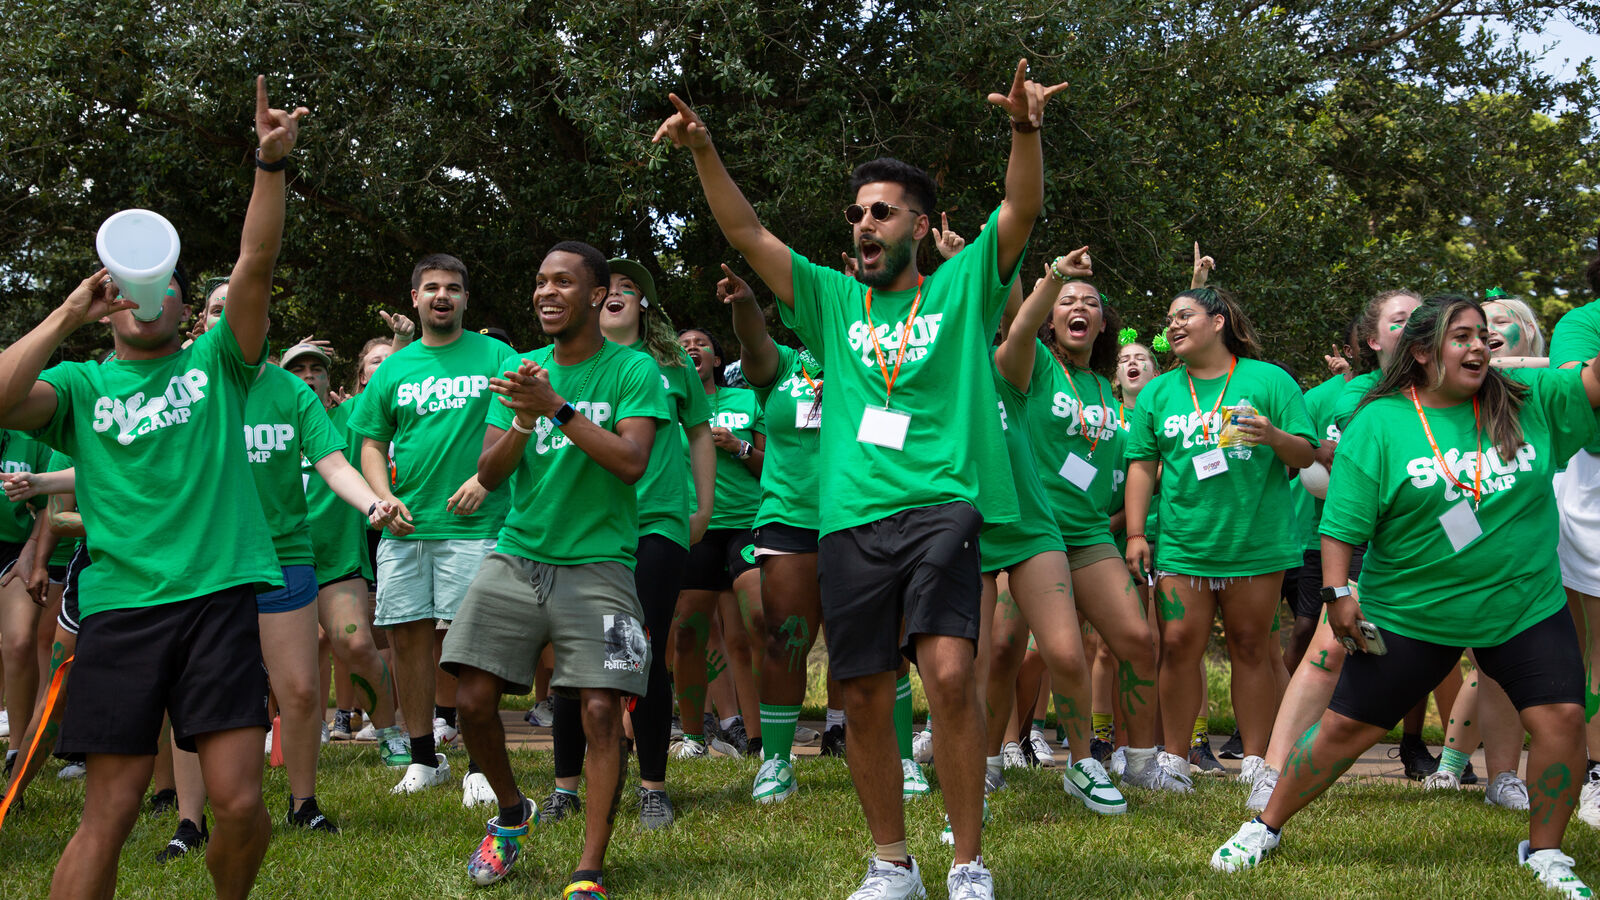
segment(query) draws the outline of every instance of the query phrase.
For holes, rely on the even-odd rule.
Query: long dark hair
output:
[[[1109,378],[1115,370],[1120,349],[1119,334],[1123,325],[1120,315],[1106,300],[1093,284],[1082,282],[1094,289],[1102,312],[1103,328],[1092,344],[1088,368],[1092,371]],[[1039,328],[1037,335],[1051,350],[1059,361],[1068,362],[1068,355],[1058,342],[1053,322],[1055,305],[1061,299],[1058,293],[1049,314]]]
[[[1174,299],[1186,298],[1194,300],[1208,315],[1224,317],[1225,321],[1221,334],[1225,346],[1235,357],[1260,359],[1262,355],[1260,344],[1252,325],[1237,301],[1230,293],[1206,287],[1182,291]]]
[[[1481,304],[1458,293],[1428,297],[1410,315],[1394,353],[1378,382],[1362,400],[1362,407],[1378,398],[1410,388],[1437,388],[1444,382],[1443,366],[1430,381],[1424,363],[1417,360],[1414,351],[1421,349],[1424,357],[1436,361],[1442,359],[1451,324],[1462,313],[1474,311],[1483,316]],[[1526,386],[1511,380],[1491,365],[1477,393],[1480,411],[1492,441],[1502,461],[1511,461],[1524,442],[1519,415],[1529,390]]]

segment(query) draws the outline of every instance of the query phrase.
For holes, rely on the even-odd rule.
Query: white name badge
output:
[[[869,407],[864,409],[857,436],[859,442],[871,444],[898,451],[903,449],[911,418],[910,414],[882,407]]]
[[[1059,471],[1060,476],[1067,480],[1081,491],[1087,492],[1094,480],[1097,473],[1096,468],[1090,463],[1073,452],[1068,457]]]
[[[796,409],[795,428],[800,429],[815,429],[820,427],[821,410],[817,406],[817,401],[797,401]]]
[[[1198,480],[1204,480],[1228,471],[1227,459],[1223,451],[1218,447],[1195,456],[1193,461]]]
[[[1459,552],[1465,547],[1482,535],[1483,531],[1471,506],[1467,501],[1462,500],[1439,517],[1439,521],[1455,552]]]

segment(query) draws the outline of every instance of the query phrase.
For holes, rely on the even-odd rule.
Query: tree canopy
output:
[[[453,252],[472,269],[470,327],[503,326],[521,347],[539,342],[529,303],[537,261],[556,240],[579,239],[652,268],[674,320],[730,331],[712,289],[724,260],[749,277],[710,218],[688,154],[649,142],[675,90],[702,113],[731,171],[771,230],[808,258],[833,262],[848,245],[845,184],[854,164],[889,154],[932,172],[953,229],[971,237],[1001,198],[1010,127],[984,96],[1005,88],[1018,57],[1028,57],[1035,80],[1073,85],[1045,111],[1046,206],[1023,267],[1030,280],[1050,257],[1085,243],[1093,247],[1097,285],[1148,338],[1172,294],[1187,285],[1192,241],[1218,258],[1213,282],[1237,292],[1270,350],[1309,378],[1365,297],[1391,287],[1478,293],[1496,285],[1531,299],[1549,321],[1586,296],[1579,280],[1599,216],[1595,111],[1600,91],[1592,60],[1561,81],[1534,67],[1540,27],[1556,14],[1600,31],[1600,0],[1336,0],[1313,3],[1057,2],[867,0],[847,3],[584,0],[563,4],[208,0],[0,0],[11,34],[0,67],[1,298],[8,310],[0,341],[14,341],[94,267],[93,232],[109,213],[135,205],[159,210],[177,225],[192,274],[226,272],[233,258],[251,180],[253,74],[266,73],[275,104],[311,107],[290,177],[290,206],[273,315],[275,347],[315,331],[348,356],[382,328],[377,309],[407,309],[411,264],[425,252]],[[104,329],[83,329],[63,352],[76,359],[110,343]],[[1502,19],[1512,39],[1497,39],[1484,23]]]

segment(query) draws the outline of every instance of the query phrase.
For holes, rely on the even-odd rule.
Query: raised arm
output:
[[[723,264],[724,277],[716,286],[717,297],[731,309],[731,317],[735,333],[741,344],[741,367],[745,380],[752,385],[764,387],[771,385],[776,378],[779,353],[767,330],[765,316],[748,284],[731,270],[727,264]]]
[[[723,164],[703,120],[675,94],[668,95],[676,110],[656,131],[652,141],[659,142],[665,137],[673,144],[691,150],[706,199],[719,226],[730,245],[744,256],[756,273],[781,302],[792,307],[794,299],[792,262],[789,248],[765,228]]]
[[[48,364],[54,352],[65,339],[83,325],[120,310],[136,308],[137,304],[129,299],[112,299],[114,290],[108,279],[108,269],[101,268],[78,285],[60,306],[49,314],[40,324],[0,353],[0,426],[24,431],[39,428],[49,423],[57,408],[57,394],[52,386],[38,381],[38,376]]]
[[[259,362],[267,331],[272,272],[280,249],[284,220],[286,179],[284,170],[266,171],[285,159],[296,143],[300,118],[308,112],[303,106],[291,112],[270,108],[264,76],[258,76],[256,84],[256,108],[255,121],[259,144],[254,184],[242,231],[239,255],[231,274],[225,305],[227,326],[231,329],[246,362],[252,364]]]
[[[1031,294],[1022,302],[1003,341],[996,351],[995,361],[1001,375],[1021,392],[1029,391],[1036,350],[1036,333],[1048,318],[1068,278],[1093,275],[1087,245],[1063,257],[1058,257],[1046,266],[1046,274],[1036,284]]]
[[[997,242],[998,278],[1004,281],[1015,268],[1023,254],[1032,228],[1042,208],[1044,187],[1041,134],[1044,107],[1050,99],[1067,88],[1066,82],[1047,88],[1027,79],[1027,59],[1018,62],[1012,86],[1007,94],[990,93],[988,100],[1008,113],[1012,122],[1013,137],[1005,182],[1006,191],[997,222]]]

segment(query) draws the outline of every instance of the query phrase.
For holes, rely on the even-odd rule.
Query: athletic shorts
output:
[[[1324,605],[1321,599],[1321,589],[1324,584],[1321,549],[1308,549],[1303,552],[1303,565],[1296,570],[1299,574],[1298,589],[1288,595],[1291,600],[1292,611],[1297,618],[1307,618],[1320,621],[1324,610]],[[1353,547],[1353,551],[1348,580],[1353,583],[1359,580],[1365,550],[1365,546]]]
[[[903,657],[915,661],[913,638],[920,635],[954,636],[976,642],[979,632],[981,589],[979,534],[982,522],[978,510],[963,501],[906,510],[876,521],[824,535],[820,541],[818,567],[823,622],[832,675],[844,679],[897,670]]]
[[[1556,488],[1560,522],[1558,548],[1562,579],[1565,586],[1575,591],[1592,596],[1600,596],[1600,455],[1580,450],[1572,457]]]
[[[512,554],[489,553],[467,592],[443,644],[440,667],[454,676],[465,665],[501,677],[508,693],[527,694],[533,689],[535,668],[545,645],[553,646],[555,659],[550,688],[563,696],[577,697],[580,689],[609,689],[637,697],[646,694],[651,653],[632,570],[615,561],[563,566],[541,563]]]
[[[256,595],[258,612],[262,614],[281,613],[299,610],[316,602],[318,590],[314,565],[293,565],[280,568],[285,585]]]
[[[378,584],[375,625],[385,627],[428,619],[443,623],[452,621],[484,558],[495,548],[496,539],[399,540],[385,536],[379,543],[376,566]]]
[[[48,579],[50,585],[64,585],[68,567],[65,565],[56,565],[52,564],[47,567]]]
[[[79,614],[79,588],[81,572],[90,564],[90,555],[86,544],[79,543],[76,548],[65,575],[61,609],[58,614],[57,623],[62,629],[71,634],[77,635],[80,629]]]
[[[1382,629],[1388,653],[1382,657],[1360,652],[1347,654],[1329,710],[1370,725],[1391,728],[1458,664],[1464,648],[1420,641]],[[1500,684],[1519,711],[1534,706],[1569,703],[1581,706],[1584,701],[1584,669],[1581,651],[1571,615],[1564,607],[1497,646],[1474,648],[1479,669]]]
[[[82,620],[59,743],[61,752],[155,755],[165,713],[170,716],[175,743],[181,749],[195,751],[195,736],[236,728],[267,728],[267,675],[262,659],[254,589],[242,585],[187,600],[154,606],[101,611]]]
[[[708,529],[701,541],[690,548],[680,589],[718,591],[730,589],[735,579],[756,567],[753,531],[749,529]]]
[[[319,581],[318,586],[319,591],[323,588],[349,580],[358,579],[365,581],[360,570],[353,570],[344,574],[325,581]],[[367,582],[369,589],[371,588],[371,582]]]
[[[24,543],[0,542],[0,579],[7,575],[18,562]]]
[[[1071,546],[1066,547],[1068,559],[1069,570],[1074,571],[1102,561],[1108,559],[1114,559],[1120,562],[1124,561],[1124,556],[1114,543],[1104,542],[1089,545]]]
[[[805,554],[818,552],[820,534],[818,530],[802,528],[781,523],[774,522],[755,527],[753,534],[753,542],[755,546],[755,558],[760,559],[767,556],[775,556]]]

